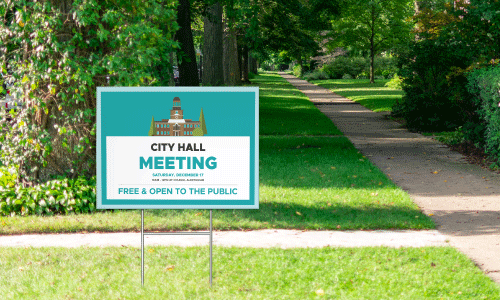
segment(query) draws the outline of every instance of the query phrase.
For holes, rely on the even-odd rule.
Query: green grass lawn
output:
[[[252,79],[252,85],[258,85],[260,96],[260,108],[259,112],[260,122],[260,135],[342,135],[329,118],[319,111],[308,98],[279,75],[271,73],[265,73]]]
[[[357,102],[371,110],[377,112],[392,111],[392,107],[397,99],[401,99],[404,91],[385,87],[385,84],[390,80],[386,79],[377,79],[374,84],[370,84],[368,79],[339,79],[337,80],[332,79],[328,80],[316,80],[310,82],[331,90],[336,93]]]
[[[92,248],[25,248],[14,247],[0,249],[0,272],[3,278],[0,290],[3,299],[424,299],[500,299],[500,287],[480,271],[467,257],[451,247],[402,248],[398,249],[383,247],[347,248],[288,249],[214,248],[214,281],[211,289],[208,282],[208,247],[147,247],[145,253],[145,286],[141,287],[140,260],[140,249],[128,247]]]
[[[299,137],[265,136],[260,138],[260,208],[256,210],[216,210],[213,214],[213,222],[215,230],[277,228],[327,229],[429,229],[435,226],[431,219],[422,213],[406,193],[392,183],[383,173],[360,154],[345,137]],[[116,212],[98,213],[90,215],[74,215],[47,217],[30,216],[24,217],[0,217],[0,234],[11,234],[31,232],[123,231],[140,231],[140,211],[121,210]],[[209,212],[198,210],[147,210],[145,216],[145,225],[148,230],[190,230],[207,229]]]

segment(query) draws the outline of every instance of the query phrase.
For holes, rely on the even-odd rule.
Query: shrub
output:
[[[350,58],[348,63],[346,73],[352,77],[352,78],[356,78],[367,68],[368,64],[367,65],[368,61],[365,58],[361,57],[353,57],[351,58]]]
[[[337,56],[333,61],[329,63],[324,65],[320,70],[327,74],[329,78],[336,79],[340,79],[344,76],[343,75],[347,73],[349,66],[349,60],[347,57],[341,56]]]
[[[375,70],[375,75],[386,79],[391,78],[398,72],[398,66],[397,68],[396,58],[392,57],[376,57],[374,62]]]
[[[436,136],[436,139],[441,142],[448,145],[456,145],[460,144],[464,142],[464,136],[463,129],[462,127],[458,127],[455,131],[449,132],[443,132]]]
[[[7,187],[0,187],[0,215],[4,216],[37,214],[38,215],[46,215],[76,213],[87,213],[94,212],[96,208],[96,179],[95,176],[89,179],[83,177],[79,177],[73,180],[67,178],[51,180],[45,183],[29,187],[23,187],[19,185]]]
[[[468,90],[473,94],[473,101],[477,104],[478,110],[477,110],[482,122],[467,130],[468,139],[472,136],[483,141],[485,146],[485,151],[495,159],[500,161],[500,78],[500,67],[496,66],[494,67],[484,68],[472,72],[468,74],[469,83],[467,86]]]
[[[390,80],[384,85],[387,87],[394,89],[402,89],[402,79],[396,74],[395,73],[391,80]]]
[[[301,76],[302,78],[302,66],[298,64],[293,67],[293,75],[300,78]]]
[[[393,109],[393,116],[404,118],[409,129],[425,131],[450,131],[474,119],[474,106],[467,96],[465,88],[467,80],[461,73],[454,72],[455,68],[465,68],[470,60],[453,51],[453,46],[439,45],[429,40],[415,42],[406,56],[402,58],[403,67],[400,71],[403,78],[403,89],[405,93],[401,101],[397,101]]]
[[[352,78],[369,78],[369,60],[362,57],[354,57],[348,58],[343,56],[339,56],[330,63],[323,65],[321,70],[328,74],[330,78],[337,79],[341,79],[344,75],[348,75]],[[397,67],[395,58],[387,57],[376,57],[374,64],[375,68],[375,75],[379,78],[392,78],[398,69]]]
[[[174,1],[140,0],[113,1],[109,0],[64,0],[42,1],[17,0],[13,1],[0,1],[0,66],[4,73],[8,68],[15,80],[14,96],[26,102],[26,108],[14,117],[12,124],[0,123],[0,143],[5,154],[1,159],[4,165],[19,165],[19,180],[32,183],[47,180],[55,175],[69,174],[72,178],[82,174],[90,177],[96,173],[96,86],[122,86],[161,85],[162,72],[168,64],[169,55],[178,44],[171,39],[177,28]]]
[[[320,80],[329,79],[329,75],[324,72],[320,70],[315,70],[312,72],[308,73],[304,75],[305,80],[309,80],[307,81],[314,80]]]
[[[17,179],[17,175],[16,168],[8,168],[4,166],[0,166],[0,190],[2,187],[7,188],[12,188],[16,185]]]

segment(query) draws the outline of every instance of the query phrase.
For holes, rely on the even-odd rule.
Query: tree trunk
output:
[[[179,4],[177,8],[177,21],[180,27],[175,36],[176,41],[180,42],[182,53],[177,54],[180,86],[199,86],[199,80],[196,62],[196,58],[191,28],[190,5],[189,0],[179,0]]]
[[[257,60],[251,55],[249,55],[249,71],[252,73],[256,74],[258,73],[257,68]]]
[[[208,8],[207,14],[204,18],[204,38],[203,53],[204,57],[203,62],[203,71],[202,82],[204,86],[220,86],[224,84],[223,73],[223,62],[222,17],[222,5],[218,2]]]
[[[242,58],[241,62],[242,68],[242,81],[245,83],[249,83],[248,71],[249,63],[248,61],[249,57],[249,50],[247,45],[244,45],[242,49]]]
[[[242,66],[242,47],[238,41],[237,39],[237,50],[238,66],[239,72],[238,76],[239,76],[241,82],[242,76],[242,71],[243,73]]]
[[[175,86],[174,74],[173,69],[172,72],[171,71],[168,77],[169,79],[169,86]],[[172,51],[169,55],[169,60],[170,66],[173,66],[174,64],[174,54]]]
[[[371,16],[371,26],[370,47],[370,83],[375,83],[374,76],[374,68],[375,48],[374,42],[375,32],[375,7],[376,6],[372,5]]]
[[[236,30],[229,27],[228,23],[232,23],[233,20],[226,19],[224,22],[223,50],[223,67],[224,81],[225,85],[230,86],[235,86],[241,84],[241,73],[238,61],[238,50],[237,41]],[[227,6],[227,10],[232,10],[232,7]]]

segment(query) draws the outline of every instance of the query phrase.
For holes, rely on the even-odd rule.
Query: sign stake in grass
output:
[[[209,278],[210,286],[212,286],[213,272],[213,259],[212,261],[213,253],[213,231],[212,214],[212,210],[210,210],[210,228],[208,232],[168,232],[154,233],[152,232],[148,233],[144,233],[144,210],[141,210],[141,282],[144,286],[144,235],[209,235],[209,247],[210,251],[209,260],[209,274],[210,272]]]
[[[144,235],[210,235],[210,285],[212,285],[212,209],[258,209],[259,164],[259,116],[259,91],[257,87],[206,88],[202,87],[177,88],[153,87],[98,87],[97,95],[97,209],[141,209],[141,282],[144,286]],[[144,209],[210,209],[210,232],[144,232]]]

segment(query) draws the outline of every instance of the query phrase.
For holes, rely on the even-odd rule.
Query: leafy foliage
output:
[[[391,80],[385,84],[385,86],[394,89],[402,89],[402,80],[396,73]]]
[[[300,78],[303,74],[303,67],[304,66],[296,64],[298,65],[294,65],[292,71],[294,76],[298,77]]]
[[[96,87],[109,85],[116,86],[132,86],[161,84],[158,70],[166,64],[168,54],[178,45],[171,39],[178,27],[175,21],[174,1],[140,0],[113,1],[109,0],[70,0],[36,1],[0,1],[0,63],[4,73],[8,68],[16,82],[12,91],[14,96],[26,102],[26,108],[14,116],[12,123],[2,122],[0,140],[5,155],[1,159],[4,164],[19,166],[19,177],[24,183],[50,179],[52,175],[67,174],[74,178],[79,174],[89,176],[95,175],[96,109]]]
[[[336,58],[332,62],[324,65],[321,69],[321,71],[325,72],[331,79],[341,79],[343,75],[347,73],[348,69],[349,60],[348,58],[343,56],[340,56]]]
[[[478,107],[478,113],[481,118],[483,127],[483,136],[481,137],[484,141],[486,152],[496,159],[500,162],[500,97],[499,93],[500,83],[500,67],[491,67],[474,71],[468,75],[469,81],[468,90],[475,96],[473,99]]]
[[[320,70],[315,70],[311,72],[304,75],[304,78],[309,81],[314,80],[320,80],[329,79],[329,75],[324,72]]]
[[[409,54],[401,59],[405,64],[399,73],[404,77],[403,88],[405,92],[402,101],[397,103],[393,110],[394,115],[403,117],[406,121],[409,128],[413,130],[432,131],[452,130],[466,122],[468,117],[466,112],[474,109],[463,110],[471,102],[463,102],[460,95],[465,88],[465,76],[457,76],[453,78],[449,76],[452,66],[459,68],[464,68],[469,60],[452,51],[447,45],[437,45],[433,42],[428,40],[415,42]],[[457,83],[454,87],[451,82]]]
[[[1,187],[8,188],[12,188],[15,186],[17,179],[17,174],[15,168],[0,167],[0,189]]]
[[[400,73],[404,78],[403,87],[407,96],[393,108],[393,113],[404,117],[409,127],[416,130],[450,130],[462,125],[465,138],[479,146],[484,145],[485,123],[485,114],[480,106],[484,104],[480,98],[472,96],[467,89],[468,80],[474,80],[475,75],[467,77],[467,72],[490,65],[497,65],[500,58],[500,50],[497,46],[500,42],[500,14],[496,13],[500,10],[500,2],[475,0],[466,1],[460,0],[452,3],[445,1],[430,1],[425,3],[419,13],[415,16],[417,40],[410,44],[410,51],[401,61],[404,67]],[[490,95],[483,99],[491,99]]]
[[[32,187],[23,187],[20,185],[14,185],[15,178],[9,177],[4,170],[0,170],[1,173],[0,180],[8,180],[8,184],[5,186],[0,185],[0,216],[25,215],[35,214],[40,215],[46,215],[76,213],[89,213],[95,211],[96,203],[96,178],[94,177],[87,179],[83,177],[79,177],[73,180],[66,178],[55,179]],[[10,176],[15,176],[15,174],[10,173]]]
[[[324,72],[332,79],[341,79],[344,75],[348,75],[354,79],[363,76],[369,77],[370,67],[369,68],[370,61],[362,57],[349,57],[339,56],[329,63],[323,65],[321,69]],[[394,58],[390,57],[376,57],[374,60],[376,72],[373,74],[386,78],[391,78],[398,71]]]
[[[359,50],[369,51],[371,62],[373,65],[375,56],[384,51],[395,49],[395,45],[402,44],[406,44],[410,37],[411,23],[406,20],[411,14],[411,1],[405,0],[395,0],[391,1],[379,0],[366,1],[360,0],[349,0],[344,2],[342,7],[340,16],[332,21],[331,41],[328,44],[329,48],[333,49],[337,47],[350,47]],[[375,69],[370,72],[371,83],[373,82]]]

